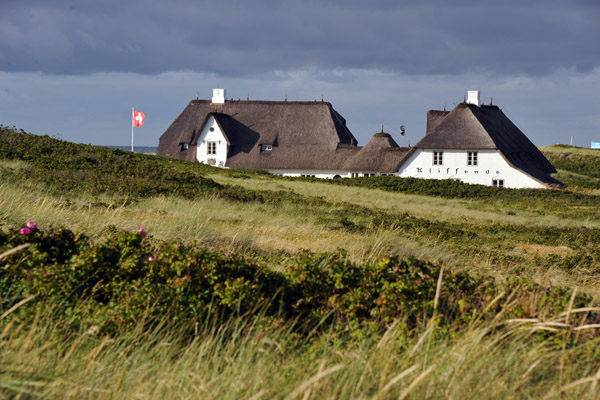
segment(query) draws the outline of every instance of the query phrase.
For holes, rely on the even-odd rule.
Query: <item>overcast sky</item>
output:
[[[481,99],[488,104],[491,98],[535,144],[572,143],[586,148],[600,137],[600,0],[410,1],[388,0],[286,0],[207,1],[199,0],[0,0],[0,124],[77,142],[107,145],[127,145],[131,143],[131,106],[146,113],[146,125],[135,130],[135,145],[156,146],[161,135],[192,98],[210,99],[214,88],[226,88],[228,98],[271,100],[327,100],[346,118],[349,127],[362,145],[383,126],[402,145],[415,144],[424,134],[427,109],[452,109],[469,90],[481,90]],[[406,125],[407,137],[399,137],[399,125]]]

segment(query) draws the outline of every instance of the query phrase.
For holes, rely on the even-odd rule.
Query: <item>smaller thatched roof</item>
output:
[[[344,169],[353,172],[369,172],[392,173],[398,172],[400,166],[406,158],[414,150],[411,148],[400,148],[390,134],[383,132],[377,132],[372,138],[356,155],[348,160],[344,165]]]

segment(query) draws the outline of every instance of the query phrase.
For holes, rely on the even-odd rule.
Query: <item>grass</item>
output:
[[[94,237],[101,237],[108,225],[131,231],[142,225],[157,240],[179,240],[222,249],[228,251],[270,253],[282,252],[295,253],[304,249],[322,253],[344,247],[353,261],[373,260],[388,254],[419,257],[485,275],[493,274],[500,278],[516,274],[534,278],[545,284],[554,283],[583,286],[595,294],[600,287],[593,278],[598,268],[597,248],[585,231],[568,240],[574,229],[589,228],[592,233],[599,229],[599,221],[592,210],[583,214],[579,207],[550,209],[545,213],[532,209],[521,210],[519,204],[499,208],[483,201],[435,198],[363,188],[338,186],[319,183],[271,180],[259,176],[248,179],[236,179],[245,188],[251,190],[258,186],[267,191],[285,190],[300,196],[300,202],[263,203],[227,201],[217,196],[199,197],[193,200],[164,196],[141,199],[131,204],[126,199],[82,194],[76,198],[48,194],[41,183],[19,184],[1,183],[0,217],[3,224],[14,225],[33,218],[42,226],[67,226],[73,230],[85,232]],[[554,239],[543,243],[537,238],[540,227],[549,229]],[[579,256],[581,266],[560,267]],[[218,183],[229,184],[232,178],[212,176]],[[377,213],[380,217],[370,216],[368,212]],[[346,220],[355,225],[344,225]],[[445,234],[449,230],[457,233]]]
[[[585,148],[573,146],[565,145],[552,145],[548,146],[544,146],[540,147],[540,150],[545,153],[557,154],[563,156],[566,154],[585,155],[585,156],[600,157],[600,151],[596,149]]]
[[[278,262],[308,249],[318,254],[343,248],[352,262],[373,262],[388,256],[413,256],[443,265],[445,275],[463,271],[498,282],[525,277],[547,287],[558,285],[593,296],[590,306],[596,306],[600,293],[598,274],[600,270],[600,215],[594,170],[599,152],[551,146],[542,151],[567,161],[558,175],[589,186],[558,192],[501,191],[461,197],[454,187],[425,187],[413,195],[392,186],[390,181],[353,181],[354,187],[318,180],[280,178],[249,171],[221,170],[149,156],[128,158],[126,153],[103,150],[92,158],[76,157],[79,167],[58,163],[51,172],[57,181],[35,179],[39,166],[33,156],[0,159],[0,171],[7,178],[0,182],[0,224],[11,229],[33,219],[44,229],[59,225],[90,236],[93,242],[102,242],[112,226],[125,232],[144,227],[153,246],[179,242],[198,248],[245,254],[270,261],[261,264],[280,272],[286,264]],[[208,314],[193,325],[188,321],[173,322],[177,316],[166,314],[161,321],[150,323],[143,318],[131,329],[104,337],[90,318],[77,331],[65,332],[52,310],[41,308],[33,318],[23,321],[15,313],[0,308],[0,398],[149,398],[258,399],[387,398],[597,399],[600,364],[597,328],[580,329],[580,324],[594,325],[592,319],[549,315],[507,319],[506,308],[490,312],[497,299],[488,298],[486,309],[463,315],[468,324],[452,329],[439,325],[444,316],[428,315],[424,323],[410,327],[405,316],[389,322],[385,331],[369,325],[315,330],[301,335],[293,321],[263,316],[258,312],[221,319]],[[65,177],[76,182],[98,160],[105,164],[111,182],[134,182],[132,177],[122,181],[110,162],[136,165],[143,175],[145,162],[164,169],[166,179],[158,195],[146,196],[141,188],[134,196],[121,187],[97,193],[89,184],[85,189],[64,188]],[[530,311],[561,298],[544,291],[518,291],[502,294],[506,300],[524,302]],[[205,191],[187,184],[185,195],[177,192],[175,177],[201,176]],[[49,152],[54,142],[46,137],[43,150]],[[560,304],[565,313],[573,310],[572,304]],[[95,154],[93,147],[85,146],[85,154]],[[468,304],[459,303],[461,310],[471,310]],[[79,148],[68,144],[68,154]]]
[[[7,324],[0,336],[2,345],[0,379],[0,394],[11,397],[83,399],[90,398],[129,399],[133,398],[228,399],[286,399],[361,398],[385,399],[410,398],[437,398],[458,399],[471,398],[504,399],[530,398],[593,399],[597,394],[598,361],[595,342],[573,349],[553,350],[551,342],[537,339],[527,327],[516,323],[498,331],[493,324],[479,325],[475,323],[457,336],[438,335],[434,324],[412,336],[408,335],[402,319],[392,323],[383,335],[351,339],[344,333],[324,335],[311,340],[295,336],[289,325],[269,329],[243,318],[235,318],[224,325],[206,321],[196,327],[196,334],[191,340],[180,336],[181,328],[165,323],[148,331],[141,325],[129,333],[113,337],[93,336],[93,329],[65,338],[56,335],[52,326],[39,320],[28,326]]]
[[[230,185],[238,185],[251,190],[280,190],[301,194],[308,197],[322,198],[335,204],[348,205],[356,205],[369,208],[381,209],[394,213],[406,212],[418,217],[455,223],[492,223],[501,222],[516,225],[531,225],[573,227],[585,226],[590,227],[600,227],[600,211],[598,207],[586,206],[586,213],[581,213],[579,209],[566,209],[562,208],[548,209],[547,204],[542,203],[535,207],[531,203],[528,208],[523,208],[521,204],[497,204],[490,200],[466,199],[450,199],[359,187],[335,186],[325,182],[315,182],[284,180],[273,177],[255,176],[242,179],[221,174],[216,171],[206,176],[220,183]]]

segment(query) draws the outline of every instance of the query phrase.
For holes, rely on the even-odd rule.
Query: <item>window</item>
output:
[[[443,153],[442,151],[436,152],[438,151],[434,151],[433,154],[433,165],[443,165]]]
[[[208,141],[210,142],[207,142],[207,154],[210,155],[216,155],[216,142],[212,141]]]
[[[188,150],[189,146],[190,145],[186,143],[182,143],[181,146],[181,150],[182,152]]]
[[[268,144],[263,144],[261,147],[261,152],[272,152],[272,145]]]
[[[467,155],[467,165],[470,166],[477,166],[478,164],[478,153],[476,152],[468,152]]]
[[[493,179],[492,182],[492,186],[497,187],[504,187],[504,180],[502,179]]]
[[[351,172],[351,176],[352,178],[356,178],[360,176],[360,174],[358,173],[353,172],[352,174]]]

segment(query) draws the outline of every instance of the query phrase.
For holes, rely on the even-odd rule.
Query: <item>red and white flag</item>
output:
[[[135,111],[134,109],[133,114],[133,126],[143,126],[145,118],[145,113],[144,113],[140,111]]]

